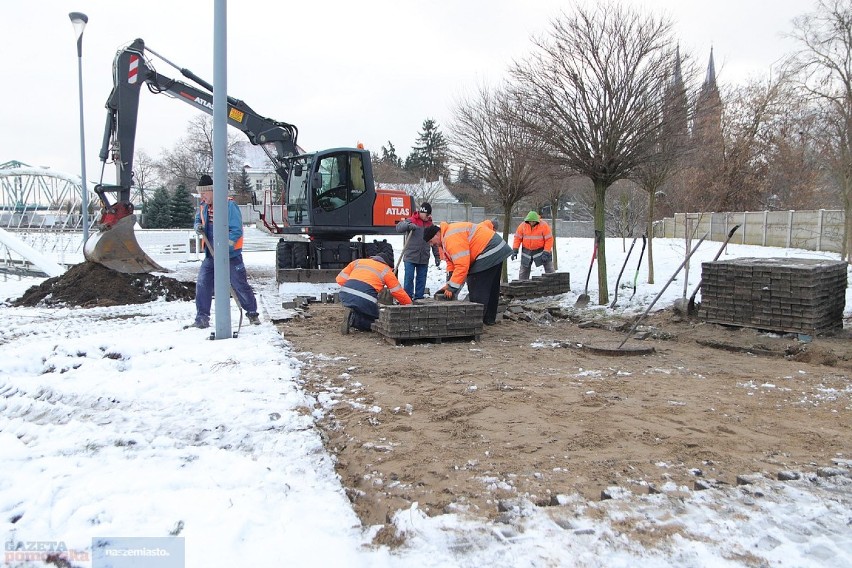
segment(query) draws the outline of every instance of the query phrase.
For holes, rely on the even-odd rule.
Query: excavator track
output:
[[[144,252],[136,240],[134,229],[136,222],[136,215],[129,215],[121,219],[109,228],[105,228],[90,237],[84,245],[84,256],[87,261],[95,262],[118,272],[132,273],[170,272],[170,270],[161,266]]]

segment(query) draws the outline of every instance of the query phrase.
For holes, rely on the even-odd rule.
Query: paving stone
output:
[[[481,335],[483,327],[482,321],[484,305],[463,301],[440,301],[424,299],[421,303],[404,306],[393,305],[381,307],[379,317],[372,325],[373,330],[391,340],[415,339],[434,340],[457,337],[476,337]]]
[[[501,296],[508,298],[525,299],[551,296],[565,293],[570,291],[570,273],[566,272],[554,272],[554,273],[538,275],[533,277],[529,280],[517,280],[507,283],[501,283],[500,290]]]
[[[707,322],[784,332],[812,335],[842,329],[847,277],[846,262],[821,259],[780,258],[739,258],[730,260],[702,263],[702,298],[699,316]]]
[[[790,481],[797,480],[801,478],[801,474],[799,472],[786,470],[784,471],[780,471],[777,476],[778,480],[785,481]]]

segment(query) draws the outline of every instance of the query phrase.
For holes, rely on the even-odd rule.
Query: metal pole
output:
[[[79,29],[77,41],[78,65],[79,120],[81,165],[82,213],[83,237],[83,245],[87,241],[89,234],[88,207],[88,198],[87,187],[84,118],[83,86],[82,67],[82,41],[84,28],[88,21],[88,17],[84,14],[79,12],[71,12],[69,17],[74,25],[75,29]]]
[[[227,28],[226,24],[227,10],[227,0],[214,0],[214,67],[213,102],[213,170],[214,190],[213,199],[215,211],[213,225],[214,246],[217,251],[229,251],[228,234],[228,181],[227,158]],[[229,254],[220,254],[214,257],[214,285],[216,322],[215,329],[215,339],[231,338],[230,297],[230,263]]]

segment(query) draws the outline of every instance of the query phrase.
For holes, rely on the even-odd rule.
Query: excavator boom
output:
[[[334,148],[307,153],[297,146],[298,131],[295,125],[263,117],[241,100],[228,96],[226,122],[244,133],[252,144],[263,149],[280,179],[275,181],[276,187],[266,191],[260,219],[271,233],[282,235],[276,252],[277,278],[283,282],[290,273],[319,269],[334,274],[354,259],[374,255],[381,249],[393,253],[387,241],[368,243],[360,236],[396,234],[395,224],[413,212],[413,199],[402,191],[375,188],[370,154],[363,146]],[[94,188],[103,206],[99,223],[100,231],[87,242],[84,251],[87,259],[121,272],[155,272],[164,270],[139,247],[133,228],[135,220],[131,195],[134,150],[140,92],[143,85],[153,94],[164,94],[209,114],[213,112],[213,86],[185,68],[180,68],[145,46],[143,40],[137,39],[117,53],[113,65],[113,89],[107,102],[108,113],[100,156],[102,163],[112,162],[116,168],[116,185],[99,184]],[[147,54],[153,55],[178,71],[189,83],[164,76],[155,70]]]
[[[94,187],[102,206],[98,232],[91,237],[84,247],[84,255],[87,260],[99,263],[119,272],[132,273],[167,271],[147,255],[139,245],[134,233],[135,217],[131,197],[134,151],[140,92],[144,84],[150,92],[166,94],[212,115],[213,104],[212,85],[185,69],[179,69],[184,77],[195,82],[197,86],[163,76],[155,71],[146,53],[157,54],[146,49],[142,39],[137,39],[116,54],[113,65],[113,88],[106,105],[108,111],[102,145],[99,157],[104,164],[111,161],[116,167],[116,185],[100,183]],[[263,145],[281,178],[287,179],[288,157],[297,153],[297,128],[293,125],[262,117],[242,101],[229,97],[227,113],[228,123],[244,132],[253,145]],[[160,56],[169,65],[174,65]]]

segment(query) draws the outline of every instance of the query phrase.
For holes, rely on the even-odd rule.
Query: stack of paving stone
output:
[[[424,299],[413,305],[401,306],[397,305],[381,307],[379,318],[372,324],[372,329],[389,340],[396,341],[418,339],[440,342],[443,338],[471,337],[478,340],[483,328],[483,305],[465,301],[441,301]]]
[[[847,267],[846,262],[816,259],[774,258],[740,258],[726,261],[706,262],[702,264],[702,299],[699,316],[708,322],[811,335],[842,328],[847,280]]]
[[[567,272],[556,272],[532,277],[530,280],[518,280],[507,283],[501,283],[500,292],[502,296],[508,298],[525,299],[551,296],[561,294],[570,291],[570,274]]]

